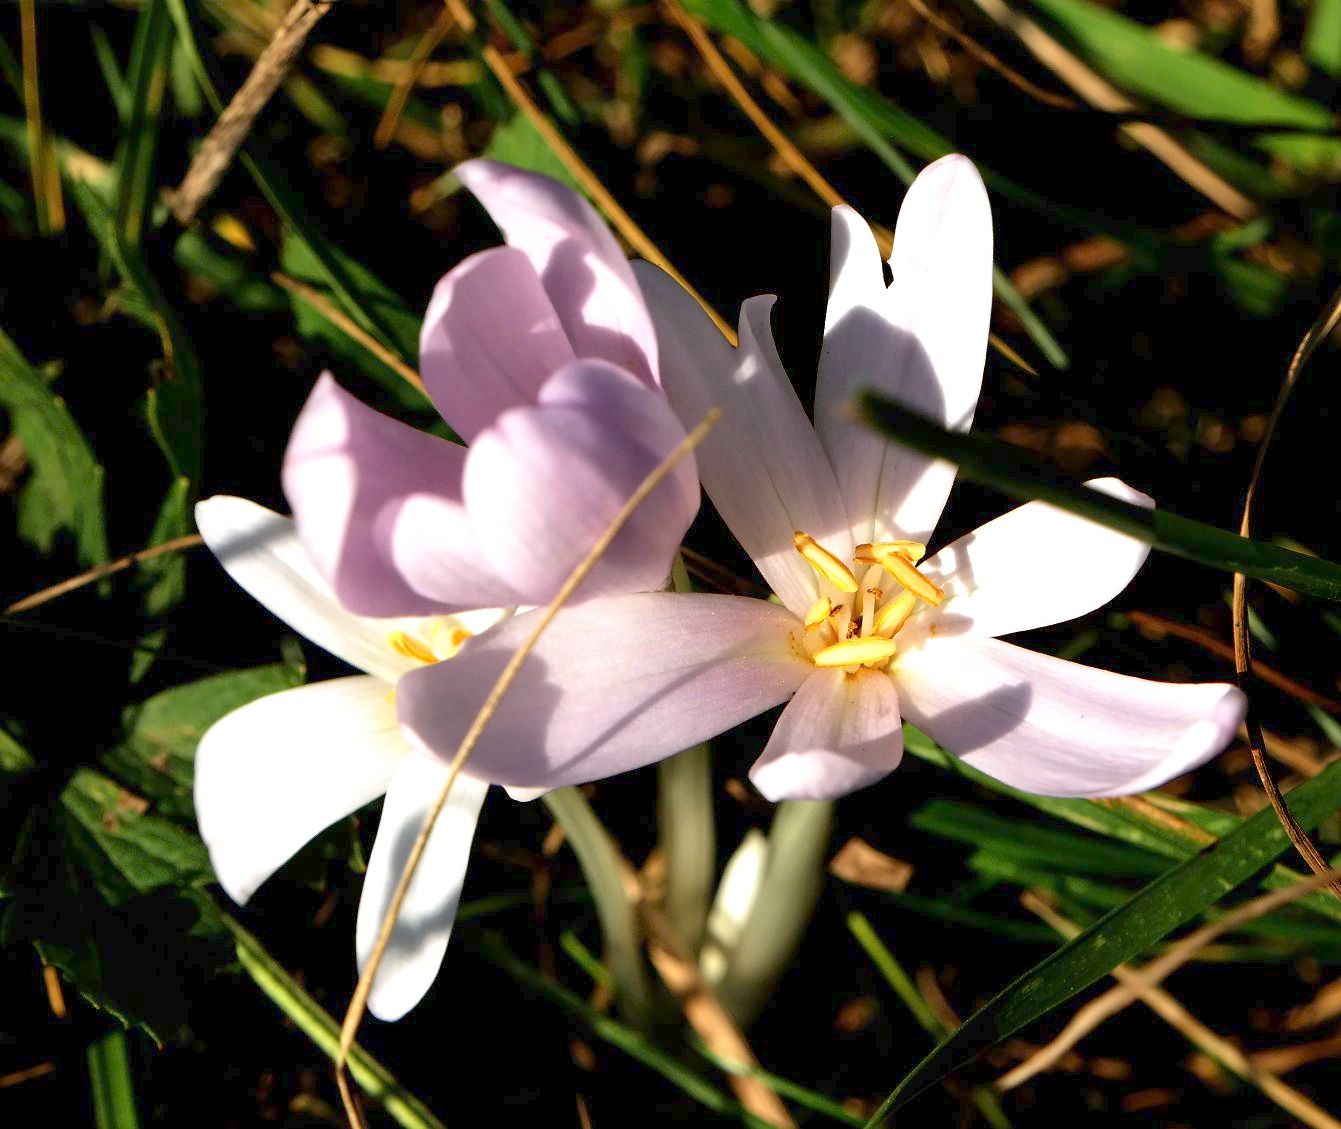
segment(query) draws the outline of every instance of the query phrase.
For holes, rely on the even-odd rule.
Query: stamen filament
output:
[[[911,591],[905,591],[887,604],[877,613],[873,627],[873,634],[891,639],[905,624],[917,606],[917,598]]]
[[[899,552],[886,550],[881,552],[877,547],[875,551],[878,562],[890,575],[907,589],[933,606],[939,606],[945,597],[943,591],[921,574],[909,560]]]
[[[889,661],[898,651],[897,643],[890,639],[871,636],[843,640],[814,653],[812,660],[818,668],[839,668],[853,666],[881,665]]]
[[[817,542],[811,535],[798,531],[794,535],[794,547],[819,575],[826,579],[842,592],[855,593],[858,589],[858,583],[851,570],[840,560]]]
[[[872,565],[866,572],[862,580],[862,596],[861,629],[860,634],[864,637],[872,634],[876,605],[883,594],[879,586],[881,575],[880,565]]]

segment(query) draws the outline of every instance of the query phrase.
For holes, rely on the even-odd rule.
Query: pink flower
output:
[[[1042,504],[1023,505],[924,559],[954,477],[953,467],[890,443],[854,423],[843,410],[855,388],[871,387],[953,428],[968,429],[981,387],[991,301],[992,229],[986,193],[972,164],[958,156],[936,161],[911,186],[899,217],[888,288],[873,237],[862,219],[846,207],[834,210],[831,287],[812,428],[780,364],[768,322],[772,297],[753,298],[741,308],[739,349],[730,348],[692,299],[656,268],[636,266],[655,323],[663,386],[684,423],[719,405],[724,417],[697,453],[704,488],[781,603],[719,595],[640,593],[589,603],[560,617],[542,639],[472,757],[473,771],[511,785],[548,788],[596,779],[656,761],[788,701],[751,778],[768,798],[835,798],[887,775],[902,759],[902,720],[912,721],[954,754],[1012,786],[1048,795],[1110,796],[1152,789],[1220,752],[1242,721],[1245,699],[1229,684],[1171,685],[1093,669],[1018,648],[997,636],[1058,623],[1095,609],[1121,592],[1147,557],[1146,544]],[[497,673],[531,627],[524,614],[466,645],[452,664],[413,671],[400,684],[399,715],[407,735],[424,750],[449,756]],[[1112,478],[1090,485],[1142,505],[1154,502]]]
[[[414,749],[398,729],[392,688],[406,672],[451,658],[473,633],[486,633],[516,605],[548,602],[644,478],[685,436],[660,389],[655,333],[634,276],[615,242],[585,200],[548,179],[487,161],[473,161],[457,170],[510,240],[462,261],[437,286],[423,325],[420,366],[427,389],[444,418],[471,446],[463,448],[379,414],[323,375],[297,421],[284,461],[283,486],[295,515],[292,521],[241,498],[214,497],[196,507],[199,530],[232,577],[297,632],[364,672],[268,696],[230,713],[203,736],[196,758],[195,801],[200,827],[220,882],[241,903],[311,837],[384,793],[386,799],[361,898],[356,937],[360,965],[367,960],[414,837],[447,775],[445,762]],[[444,959],[488,776],[469,770],[459,778],[431,838],[373,985],[368,1008],[381,1018],[397,1019],[423,998]],[[693,458],[686,458],[642,505],[575,597],[589,601],[663,585],[700,498]]]

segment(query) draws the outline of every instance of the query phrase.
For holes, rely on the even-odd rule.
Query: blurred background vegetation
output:
[[[997,226],[998,301],[978,428],[1074,477],[1116,472],[1175,512],[1235,530],[1254,455],[1293,350],[1341,280],[1341,140],[1334,111],[1341,74],[1341,0],[815,0],[451,4],[330,0],[215,191],[184,225],[172,212],[193,152],[284,20],[284,0],[22,0],[6,5],[0,56],[0,492],[4,494],[0,724],[0,999],[0,1114],[72,1124],[343,1125],[326,1053],[353,984],[353,914],[373,818],[352,817],[307,849],[242,912],[218,892],[192,821],[191,758],[202,728],[240,702],[340,669],[330,657],[299,645],[188,543],[31,607],[14,602],[126,553],[191,537],[193,500],[226,491],[282,508],[277,471],[288,426],[323,368],[384,409],[431,426],[412,373],[420,314],[439,275],[497,237],[449,171],[480,152],[571,179],[577,167],[536,126],[542,114],[649,239],[729,321],[745,296],[774,291],[781,353],[804,400],[811,395],[827,276],[829,206],[838,197],[888,228],[913,171],[945,151],[967,152],[988,180]],[[1227,892],[1256,893],[1275,857],[1294,867],[1242,746],[1143,805],[1029,802],[959,773],[916,738],[897,776],[838,805],[822,898],[797,960],[746,1035],[798,1124],[861,1124],[944,1032],[1058,947],[1058,934],[1019,902],[1023,890],[1145,952]],[[488,805],[444,974],[422,1007],[398,1026],[365,1025],[360,1076],[376,1123],[748,1124],[719,1061],[677,1024],[640,1032],[600,992],[600,931],[580,870],[538,805]],[[1059,1030],[1074,1003],[1011,1037],[900,1116],[901,1124],[1297,1125],[1264,1083],[1139,1007],[1128,1009],[1044,1074],[997,1099],[974,1087],[1012,1067]],[[1190,1012],[1318,1107],[1341,1113],[1339,904],[1320,893],[1221,938],[1168,985]],[[1340,840],[1338,616],[1287,591],[1257,586],[1250,609],[1261,669],[1253,694],[1283,786],[1310,780],[1309,824],[1328,855]],[[1229,676],[1229,576],[1157,555],[1115,608],[1030,637],[1030,645],[1129,673],[1183,679]],[[1330,342],[1292,400],[1264,480],[1258,536],[1329,557],[1340,553]],[[742,779],[771,717],[714,746],[719,862],[771,812]],[[589,798],[628,857],[641,865],[657,843],[653,773],[596,786]],[[941,528],[950,537],[1003,508],[1000,495],[961,485]],[[706,511],[688,543],[711,562],[748,577],[749,566]],[[1049,972],[1063,1001],[1090,982],[1069,966]],[[1238,856],[1199,850],[1238,835]]]

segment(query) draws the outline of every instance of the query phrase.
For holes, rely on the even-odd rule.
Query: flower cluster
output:
[[[235,579],[300,633],[365,672],[268,697],[224,718],[198,750],[196,809],[221,882],[241,902],[317,831],[384,792],[387,796],[359,910],[358,953],[365,960],[412,840],[456,748],[504,665],[532,630],[532,606],[549,600],[641,480],[712,407],[723,417],[705,443],[656,490],[540,640],[472,755],[405,903],[369,1005],[382,1018],[400,1016],[427,991],[445,952],[477,815],[490,781],[525,797],[651,764],[786,702],[750,778],[767,798],[833,799],[874,782],[899,765],[905,720],[975,767],[1018,788],[1049,795],[1110,796],[1152,789],[1220,752],[1242,721],[1244,697],[1230,685],[1170,685],[1091,668],[1024,649],[999,637],[1079,617],[1120,594],[1146,558],[1146,544],[1038,502],[1022,506],[927,554],[954,478],[953,466],[906,450],[857,425],[846,409],[856,388],[870,387],[951,428],[969,428],[982,384],[991,302],[992,224],[985,189],[969,161],[949,156],[928,167],[910,189],[898,218],[888,284],[872,232],[850,208],[835,209],[829,298],[812,425],[783,369],[771,334],[771,297],[745,302],[734,348],[676,282],[647,263],[630,264],[584,199],[548,179],[482,160],[457,170],[503,231],[508,244],[465,259],[437,287],[423,325],[420,369],[434,403],[466,448],[411,429],[368,408],[324,375],[296,423],[282,475],[293,521],[238,498],[212,498],[197,510],[201,533]],[[673,558],[699,504],[699,481],[775,596],[772,600],[666,590]],[[1143,506],[1154,501],[1114,478],[1089,486]]]

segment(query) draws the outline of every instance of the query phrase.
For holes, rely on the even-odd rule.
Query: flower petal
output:
[[[982,380],[991,307],[992,229],[990,206],[979,175],[966,158],[952,154],[927,166],[909,189],[899,213],[890,263],[894,280],[886,292],[872,235],[856,213],[841,207],[834,212],[830,300],[817,384],[816,425],[833,461],[853,522],[853,538],[858,542],[900,538],[926,542],[933,531],[953,481],[954,467],[891,444],[840,414],[856,389],[869,388],[958,431],[970,427]]]
[[[925,612],[908,628],[936,626],[937,636],[964,634],[990,637],[1062,623],[1100,607],[1124,590],[1149,555],[1149,544],[1037,500],[1014,509],[952,543],[924,563],[922,568],[946,593],[946,600],[934,611]],[[1154,500],[1113,477],[1086,482],[1086,486],[1133,504],[1154,508]]]
[[[285,454],[283,482],[304,547],[343,605],[356,613],[374,616],[422,615],[517,603],[515,596],[481,558],[460,496],[466,450],[374,411],[346,392],[327,373],[318,381],[298,419]]]
[[[510,409],[478,436],[467,459],[464,480],[466,505],[484,557],[527,604],[549,602],[643,481],[686,435],[663,395],[605,361],[586,359],[571,363],[545,384],[536,407]],[[698,508],[699,490],[694,458],[688,454],[640,505],[579,589],[583,599],[663,587],[680,543]]]
[[[457,778],[427,842],[421,861],[407,892],[367,999],[369,1010],[381,1020],[399,1020],[424,997],[441,967],[456,915],[478,818],[489,784],[464,773]],[[451,770],[445,761],[417,752],[406,758],[391,780],[364,882],[356,922],[356,945],[360,972],[365,968],[414,843]]]
[[[808,677],[782,713],[763,752],[750,771],[750,779],[767,800],[828,800],[844,796],[885,776],[899,765],[903,752],[899,698],[892,679],[884,672],[862,669],[850,677],[841,670],[817,670]]]
[[[419,663],[394,651],[386,639],[398,621],[359,616],[345,610],[300,543],[293,521],[246,499],[218,495],[196,504],[195,517],[200,533],[229,576],[267,609],[313,643],[371,675],[392,683]]]
[[[370,676],[353,676],[302,686],[261,698],[230,713],[207,730],[196,752],[194,788],[196,818],[221,885],[240,905],[287,860],[321,830],[382,794],[393,774],[411,752],[398,727],[386,684]]]
[[[484,206],[510,245],[524,252],[531,261],[577,356],[601,358],[625,368],[649,384],[656,384],[658,370],[656,337],[629,264],[607,227],[583,197],[554,179],[486,159],[473,159],[456,167],[456,175]]]
[[[786,611],[766,601],[727,596],[643,592],[564,609],[541,636],[470,758],[471,771],[508,786],[553,788],[595,780],[654,762],[724,731],[789,697],[814,667],[798,653],[799,622]],[[412,672],[399,682],[397,697],[402,727],[416,744],[450,759],[506,663],[533,630],[540,612],[517,616],[469,643],[450,662]]]
[[[904,717],[967,763],[1014,787],[1043,795],[1109,797],[1147,791],[1197,767],[1221,751],[1236,733],[1247,706],[1242,692],[1227,684],[1171,684],[1126,676],[1035,653],[999,640],[966,637],[931,641],[898,657],[894,670]]]
[[[807,532],[845,563],[851,560],[853,547],[848,528],[848,519],[834,474],[777,355],[768,319],[774,299],[767,295],[746,301],[740,312],[740,348],[733,351],[694,300],[665,273],[646,264],[634,264],[659,334],[663,388],[684,425],[693,426],[714,406],[724,415],[696,452],[701,480],[719,513],[759,569],[769,586],[795,614],[802,615],[820,594],[819,579],[792,546],[795,531]]]
[[[437,285],[424,318],[420,340],[420,368],[426,387],[441,415],[467,443],[506,409],[534,403],[543,382],[574,357],[573,349],[527,255],[515,247],[499,247],[470,256],[449,272]]]

